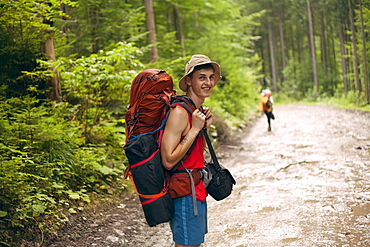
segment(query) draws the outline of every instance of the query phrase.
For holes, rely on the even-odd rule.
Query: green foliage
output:
[[[13,34],[24,39],[41,39],[45,35],[45,31],[53,29],[50,25],[53,20],[56,16],[66,16],[60,9],[60,5],[62,4],[70,6],[75,6],[77,3],[69,0],[50,0],[47,2],[39,2],[28,0],[24,0],[20,1],[1,1],[1,8],[0,23],[5,26],[9,27],[13,30]],[[8,24],[8,26],[3,24]]]
[[[227,127],[234,129],[245,121],[255,109],[259,90],[255,85],[261,69],[258,56],[254,56],[250,48],[258,37],[251,35],[252,30],[259,24],[255,21],[263,15],[263,11],[248,15],[243,14],[243,6],[231,0],[213,0],[211,1],[183,1],[155,2],[157,36],[159,44],[160,61],[150,66],[163,68],[174,77],[175,87],[180,95],[184,92],[177,89],[177,82],[184,74],[184,65],[190,58],[192,54],[205,54],[221,65],[223,79],[213,90],[212,95],[206,103],[222,120],[227,122]],[[176,33],[172,31],[168,24],[168,16],[173,16],[172,5],[177,5],[180,14],[179,18],[183,39],[183,44],[176,40]],[[189,54],[183,58],[182,53]]]
[[[280,90],[285,93],[289,97],[299,100],[303,99],[311,88],[313,88],[313,83],[311,67],[310,61],[304,62],[306,63],[301,63],[293,61],[289,61],[288,65],[283,72],[285,77],[288,79],[280,85]]]
[[[82,127],[86,143],[100,143],[101,140],[97,141],[94,136],[98,133],[93,129],[105,124],[104,121],[111,121],[110,118],[113,114],[121,114],[126,111],[128,103],[130,86],[134,76],[143,68],[143,64],[137,59],[142,55],[142,51],[130,44],[120,43],[113,50],[106,52],[102,51],[98,54],[93,54],[88,57],[83,57],[76,59],[64,58],[60,58],[57,67],[61,74],[64,98],[73,105],[73,113],[71,117],[78,122]]]
[[[67,18],[55,18],[55,26],[64,31],[57,34],[58,39],[56,40],[58,53],[62,56],[68,56],[75,53],[77,57],[84,56],[90,56],[91,53],[96,53],[100,50],[110,50],[110,45],[123,41],[140,42],[142,46],[146,46],[145,23],[145,11],[140,1],[123,1],[119,0],[101,1],[79,0],[77,6],[67,7],[65,11],[70,16]]]
[[[324,102],[330,105],[343,108],[343,107],[350,108],[354,108],[365,109],[369,109],[369,106],[366,100],[365,94],[363,91],[360,95],[357,91],[350,91],[346,94],[343,93],[343,89],[339,87],[336,91],[334,96],[324,96],[320,98],[320,102]]]
[[[26,90],[31,86],[37,86],[40,88],[45,88],[45,80],[42,78],[34,78],[24,75],[21,71],[33,71],[37,65],[36,60],[43,58],[40,48],[40,42],[45,41],[46,37],[56,30],[51,24],[55,16],[65,16],[60,10],[60,4],[64,4],[73,6],[75,3],[68,0],[56,0],[45,2],[40,2],[28,0],[20,1],[1,1],[0,16],[0,73],[0,86],[6,86],[5,94],[9,97],[15,97],[27,95],[29,92]]]
[[[0,200],[0,229],[5,233],[2,238],[11,240],[13,232],[22,230],[27,236],[27,232],[32,230],[32,226],[37,222],[38,227],[45,231],[56,226],[66,220],[63,211],[76,212],[82,209],[91,201],[90,196],[92,192],[113,193],[109,188],[119,181],[124,168],[125,159],[117,136],[112,129],[107,128],[100,134],[105,137],[103,144],[85,146],[80,126],[76,121],[70,121],[72,107],[65,103],[58,104],[45,102],[28,97],[3,100],[0,104],[0,113],[2,117],[0,123],[0,189],[1,193]]]

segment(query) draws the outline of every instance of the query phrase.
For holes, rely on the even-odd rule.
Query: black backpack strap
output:
[[[173,105],[180,105],[186,109],[191,115],[196,108],[196,107],[194,103],[190,98],[185,95],[180,96],[178,95],[174,95],[173,97],[172,95],[171,106],[170,104],[171,108]],[[197,138],[203,135],[201,131],[197,136],[193,143],[184,156],[170,171],[171,172],[173,172],[177,170],[177,169],[183,162],[191,153],[195,145],[196,141]]]
[[[171,106],[177,104],[183,106],[191,115],[196,108],[196,107],[194,103],[190,98],[185,95],[180,96],[176,95],[171,97]]]
[[[203,127],[203,130],[206,142],[208,146],[209,152],[210,152],[213,163],[212,164],[214,167],[216,171],[218,171],[222,168],[220,166],[214,150],[210,139],[206,131],[207,131],[206,127]]]

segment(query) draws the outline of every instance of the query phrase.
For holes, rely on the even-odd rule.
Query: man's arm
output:
[[[166,124],[162,139],[161,148],[162,162],[165,168],[168,170],[172,169],[183,157],[191,146],[194,141],[202,128],[204,124],[205,119],[205,115],[198,110],[194,111],[192,117],[192,125],[191,129],[188,119],[188,114],[186,110],[180,107],[171,108],[171,112]],[[182,139],[181,138],[182,136],[186,136]]]

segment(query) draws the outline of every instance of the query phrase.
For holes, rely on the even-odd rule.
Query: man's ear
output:
[[[190,76],[186,76],[185,81],[186,83],[190,88],[191,84],[191,80]]]

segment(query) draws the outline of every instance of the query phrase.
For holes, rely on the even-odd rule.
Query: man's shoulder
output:
[[[186,111],[185,107],[180,104],[176,104],[171,106],[171,114],[175,114],[179,116],[180,118],[181,116],[185,117],[189,114],[187,110]]]
[[[173,123],[176,125],[186,125],[188,122],[189,114],[187,110],[181,106],[176,105],[172,107],[170,113],[171,123]]]
[[[170,115],[165,127],[168,131],[169,130],[181,133],[186,129],[189,123],[188,118],[188,114],[186,110],[180,106],[175,106],[171,108]]]

